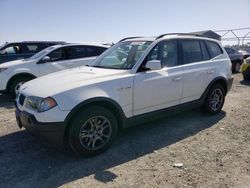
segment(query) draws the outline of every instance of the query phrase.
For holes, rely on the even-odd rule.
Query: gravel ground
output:
[[[18,129],[15,121],[13,104],[8,96],[0,95],[0,187],[113,187],[230,187],[250,187],[250,82],[242,82],[242,76],[237,74],[232,89],[228,95],[222,112],[215,116],[208,116],[197,110],[187,111],[146,124],[137,126],[123,131],[112,147],[106,152],[98,156],[90,158],[76,158],[42,144],[23,130]],[[182,163],[183,167],[175,167],[174,163]]]

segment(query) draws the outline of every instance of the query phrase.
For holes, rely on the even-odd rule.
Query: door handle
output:
[[[171,80],[177,82],[181,80],[181,77],[176,77]]]

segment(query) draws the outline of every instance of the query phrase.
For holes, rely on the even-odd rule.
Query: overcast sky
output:
[[[216,30],[246,27],[250,27],[250,0],[174,0],[170,1],[166,0],[39,0],[0,0],[0,16],[1,20],[0,31],[0,43],[8,41],[39,40],[60,40],[70,42],[115,42],[124,37],[131,36],[154,36],[162,33],[175,32],[188,32],[204,30]]]

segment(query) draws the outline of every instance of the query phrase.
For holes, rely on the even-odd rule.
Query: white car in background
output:
[[[233,80],[231,69],[231,62],[227,53],[219,41],[190,34],[167,34],[156,37],[150,38],[128,38],[121,41],[110,48],[89,65],[48,75],[29,82],[21,86],[19,94],[16,100],[16,116],[19,127],[24,127],[30,132],[56,145],[61,146],[69,145],[72,150],[83,155],[95,155],[101,153],[109,147],[117,135],[119,129],[125,128],[141,119],[146,120],[160,114],[168,114],[169,110],[183,109],[188,106],[192,108],[202,106],[210,114],[216,114],[221,111],[227,93],[231,87]]]
[[[61,44],[52,46],[45,49],[27,59],[11,61],[0,65],[0,93],[8,93],[15,97],[18,92],[20,86],[24,83],[32,79],[55,72],[76,67],[85,65],[89,63],[106,50],[108,47],[103,45],[83,44]]]

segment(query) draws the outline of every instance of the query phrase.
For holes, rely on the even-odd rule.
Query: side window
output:
[[[186,64],[194,62],[197,62],[202,61],[202,52],[200,46],[199,40],[191,40],[187,39],[189,40],[181,40],[182,47],[183,53],[183,63]]]
[[[75,48],[71,47],[66,47],[62,49],[62,60],[75,59],[76,57]]]
[[[75,58],[82,58],[86,57],[86,51],[85,46],[76,46],[74,47],[75,53]]]
[[[217,43],[210,41],[206,41],[207,46],[210,54],[211,58],[213,58],[223,53],[222,49],[221,48]]]
[[[12,46],[8,46],[1,50],[0,53],[2,55],[7,55],[14,54],[12,55],[17,54],[22,54],[22,50],[21,46],[17,45],[10,45]]]
[[[86,46],[86,50],[87,54],[86,57],[90,57],[97,56],[99,55],[98,51],[99,50],[95,47],[88,46],[87,48]]]
[[[206,46],[205,45],[204,41],[200,41],[202,52],[203,60],[209,60],[210,59],[208,51]]]
[[[232,52],[230,48],[225,48],[226,52],[229,54],[233,53]]]
[[[231,53],[234,54],[236,53],[236,50],[235,49],[231,49]]]
[[[146,57],[146,61],[155,60],[160,60],[162,65],[162,67],[169,67],[176,66],[178,61],[178,50],[177,41],[175,40],[172,40],[168,41],[164,41],[157,44],[152,50],[149,54],[147,58]]]
[[[102,47],[98,47],[98,52],[99,54],[98,55],[102,54],[103,52],[107,50],[107,48]]]
[[[27,53],[35,53],[39,51],[38,49],[39,49],[38,45],[34,44],[28,44],[26,45],[25,46],[25,47],[27,51]]]
[[[63,57],[62,48],[58,48],[60,49],[57,49],[53,51],[49,54],[46,56],[50,57],[50,61],[57,61],[62,60]]]

